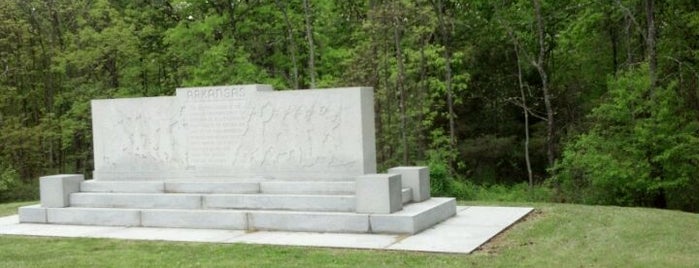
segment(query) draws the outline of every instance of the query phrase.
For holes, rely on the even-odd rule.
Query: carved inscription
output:
[[[205,89],[191,89],[187,91],[186,98],[185,119],[187,123],[187,137],[189,146],[188,157],[188,163],[192,166],[226,166],[229,162],[232,150],[237,142],[248,127],[247,120],[249,109],[245,91],[237,86],[227,88]]]

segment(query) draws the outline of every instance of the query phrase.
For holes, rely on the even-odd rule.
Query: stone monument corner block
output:
[[[70,203],[70,193],[80,192],[80,185],[83,180],[84,182],[84,176],[80,174],[59,174],[61,175],[56,175],[40,177],[40,198],[41,206],[45,208],[57,208],[68,207]]]
[[[356,211],[360,213],[383,213],[387,214],[402,210],[401,181],[401,176],[398,174],[371,174],[357,177],[356,184]]]
[[[408,167],[395,167],[388,170],[388,173],[401,174],[402,187],[407,187],[412,189],[413,196],[412,198],[413,202],[421,202],[426,200],[430,198],[430,185],[429,168],[424,166],[412,166]]]

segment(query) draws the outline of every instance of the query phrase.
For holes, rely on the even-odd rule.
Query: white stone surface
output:
[[[447,224],[451,224],[469,226],[491,226],[506,227],[513,222],[518,220],[524,215],[528,214],[533,209],[525,207],[494,207],[476,206],[466,208],[466,210],[462,211],[462,216],[445,222]]]
[[[250,211],[248,216],[249,218],[249,228],[253,230],[271,230],[311,232],[336,232],[359,233],[364,233],[369,231],[369,222],[367,214],[342,213],[287,212],[279,211]]]
[[[19,223],[19,217],[16,213],[15,215],[6,216],[4,217],[0,217],[0,228],[3,226],[7,226],[14,225],[18,223]]]
[[[128,227],[113,227],[18,223],[17,215],[4,217],[0,217],[0,234],[51,236],[64,237],[99,237],[125,239],[210,242],[223,243],[250,243],[303,246],[336,247],[382,249],[453,253],[470,253],[517,221],[531,212],[533,208],[485,207],[457,207],[457,215],[416,235],[406,236],[371,234],[306,233],[302,232],[269,232],[265,231],[249,232],[230,230],[187,229]],[[484,218],[493,219],[488,221],[477,221]]]
[[[118,180],[131,179],[156,180],[190,178],[213,178],[222,176],[232,179],[260,175],[284,179],[346,179],[376,171],[373,101],[372,88],[348,88],[319,90],[273,91],[266,85],[179,88],[175,97],[98,100],[92,102],[93,136],[95,163],[95,180]]]
[[[194,242],[226,242],[246,234],[246,231],[234,230],[198,229],[166,228],[131,227],[130,228],[116,229],[112,231],[97,234],[93,237],[122,239],[141,240],[154,240],[171,241]]]
[[[416,202],[421,202],[430,198],[430,176],[428,167],[423,167],[412,166],[408,167],[397,167],[391,168],[386,172],[390,173],[401,174],[402,187],[408,187],[412,189],[413,195],[412,199]]]
[[[238,211],[199,210],[159,210],[142,210],[141,215],[141,225],[148,227],[174,227],[220,229],[231,229],[244,230],[248,229],[247,222],[247,213]]]
[[[389,249],[404,250],[438,252],[471,252],[487,241],[502,229],[498,227],[485,227],[465,228],[458,226],[453,226],[445,225],[435,229],[429,229],[413,236],[408,237],[389,247]]]
[[[40,177],[40,198],[42,207],[51,208],[67,207],[69,204],[69,197],[71,193],[80,191],[80,183],[84,180],[84,176],[79,174],[62,174],[60,175],[56,175]]]
[[[332,194],[347,195],[353,195],[355,190],[355,181],[269,181],[267,182],[260,182],[260,188],[261,192],[267,194],[319,194],[328,195]]]
[[[371,174],[357,177],[356,184],[356,212],[363,213],[392,213],[398,211],[402,208],[402,192],[400,175],[394,174]]]
[[[58,237],[96,237],[101,234],[108,232],[128,228],[126,227],[94,226],[76,225],[43,224],[27,223],[15,224],[7,225],[0,226],[0,234],[21,235],[41,236]]]
[[[46,223],[46,208],[43,208],[39,205],[32,205],[30,206],[26,206],[18,208],[19,221],[25,223]]]
[[[411,188],[403,188],[401,189],[401,193],[402,201],[403,205],[412,201],[412,197],[413,197]]]
[[[244,236],[233,238],[230,242],[238,242],[260,244],[285,245],[304,246],[314,246],[340,248],[359,248],[370,249],[383,248],[387,247],[395,242],[398,236],[394,235],[360,234],[324,233],[294,232],[254,232]]]
[[[70,203],[72,207],[89,207],[112,208],[149,208],[172,209],[198,209],[202,208],[202,197],[198,194],[176,194],[154,193],[73,193],[70,198]]]
[[[418,203],[412,203],[404,207],[402,211],[390,214],[370,214],[370,221],[372,232],[383,233],[407,233],[412,234],[417,233],[432,225],[445,220],[456,214],[456,206],[454,198],[432,198],[428,200]]]
[[[464,253],[470,253],[529,213],[533,210],[532,208],[520,207],[467,207],[469,208],[459,210],[457,216],[451,218],[420,233],[401,240],[387,249],[453,253],[459,252]]]
[[[95,176],[95,180],[123,180],[134,179],[155,180],[168,179],[167,173],[158,172],[146,173],[141,172],[171,170],[184,170],[186,166],[186,144],[184,132],[183,107],[180,100],[174,97],[150,97],[148,98],[131,98],[96,100],[92,100],[92,117]],[[112,177],[109,172],[114,172],[134,175]],[[140,173],[150,177],[139,177]]]
[[[115,226],[140,226],[140,211],[133,209],[116,209],[94,208],[74,208],[47,208],[47,222],[50,223],[65,224],[88,225]]]
[[[256,193],[260,192],[260,186],[259,182],[249,182],[225,181],[219,180],[221,181],[171,181],[165,182],[165,191],[169,193],[228,193]]]
[[[203,196],[203,207],[208,208],[237,209],[258,209],[281,210],[323,211],[336,211],[347,212],[354,211],[355,200],[354,196],[342,195],[289,195],[259,194],[255,195],[235,194],[212,194]]]
[[[164,183],[161,181],[103,181],[89,180],[81,183],[80,188],[80,192],[105,192],[128,193],[161,193],[165,191]]]

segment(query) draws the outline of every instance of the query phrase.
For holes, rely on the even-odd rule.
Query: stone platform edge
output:
[[[39,223],[81,225],[153,227],[167,227],[213,229],[285,231],[353,233],[380,233],[415,234],[456,214],[456,203],[454,198],[432,198],[425,201],[406,205],[403,210],[390,214],[341,212],[297,211],[278,210],[190,209],[149,209],[69,207],[63,208],[46,208],[38,205],[19,207],[19,221],[23,223]]]

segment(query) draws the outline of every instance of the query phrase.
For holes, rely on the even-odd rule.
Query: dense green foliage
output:
[[[560,171],[557,175],[568,198],[579,202],[622,205],[640,205],[666,207],[696,211],[699,210],[699,198],[696,194],[699,190],[699,181],[695,178],[699,171],[699,136],[699,124],[696,111],[684,109],[684,105],[676,90],[676,84],[672,84],[665,88],[650,89],[646,70],[632,70],[610,81],[608,98],[590,113],[592,123],[590,129],[570,143],[564,151],[562,160],[557,167]]]
[[[290,1],[86,0],[71,1],[13,0],[0,1],[0,199],[31,198],[36,193],[16,194],[42,174],[83,172],[89,177],[92,167],[89,99],[115,97],[172,95],[177,87],[234,84],[266,83],[280,90],[367,85],[375,88],[377,154],[380,170],[397,165],[428,164],[435,173],[435,192],[471,199],[479,189],[520,189],[523,183],[538,185],[530,196],[577,202],[654,206],[699,211],[697,160],[697,112],[699,103],[699,6],[692,0],[554,1],[550,0],[474,1],[436,0],[404,1],[338,1],[294,0]]]
[[[492,240],[483,247],[471,254],[440,254],[417,252],[318,248],[244,244],[144,241],[132,241],[109,239],[38,237],[1,235],[0,240],[0,267],[251,267],[458,267],[692,267],[699,263],[699,232],[693,231],[699,223],[698,214],[666,210],[541,203],[526,204],[498,203],[505,206],[522,205],[535,207],[535,211],[528,217]],[[16,212],[16,207],[23,204],[0,204],[0,216],[6,211]]]

